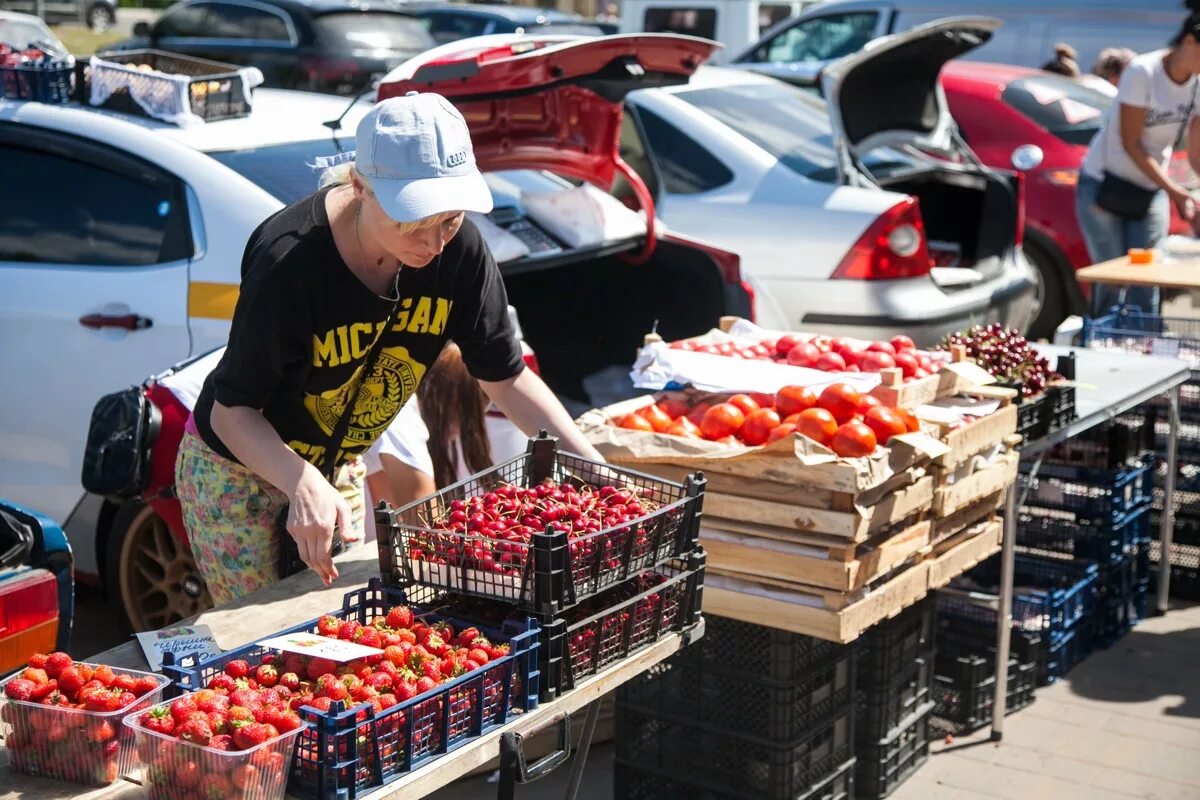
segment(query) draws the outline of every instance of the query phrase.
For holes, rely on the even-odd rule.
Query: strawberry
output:
[[[224,751],[235,751],[235,746],[232,735],[227,734],[220,734],[212,737],[208,745],[211,748]]]
[[[76,666],[72,665],[63,669],[57,677],[59,690],[70,697],[74,697],[78,695],[84,684],[82,674]]]
[[[107,720],[103,720],[98,723],[90,726],[87,731],[87,736],[88,740],[94,743],[104,743],[113,741],[117,736],[116,731],[112,723]]]
[[[39,684],[36,687],[31,693],[30,700],[34,702],[41,702],[49,695],[54,692],[58,691],[59,687],[56,679],[51,678],[47,682]]]
[[[21,674],[22,679],[28,680],[36,684],[46,684],[49,680],[47,670],[30,667],[26,667]]]
[[[448,642],[453,641],[456,635],[453,627],[448,622],[440,621],[432,625],[431,629],[445,641]]]
[[[332,674],[337,668],[337,663],[328,659],[318,658],[314,658],[306,666],[305,673],[310,680],[318,680],[323,674]]]
[[[239,689],[229,696],[230,705],[244,706],[250,708],[262,705],[262,695],[257,691],[249,689]]]
[[[380,633],[377,629],[370,627],[359,628],[355,633],[353,641],[365,647],[380,648],[382,643]]]
[[[114,738],[105,741],[102,751],[102,757],[107,761],[115,760],[120,750],[120,742]],[[111,776],[108,780],[109,784],[116,779],[116,774],[112,771],[105,772]],[[115,769],[116,764],[112,765]],[[115,733],[112,735],[115,737]]]
[[[388,692],[380,695],[378,699],[381,709],[386,709],[395,706],[400,702],[395,694]]]
[[[466,627],[454,638],[454,643],[461,646],[470,646],[474,644],[476,639],[481,638],[482,634],[477,627]]]
[[[139,723],[148,730],[165,735],[172,735],[175,728],[175,721],[168,706],[156,706],[142,713],[139,719]]]
[[[250,764],[263,771],[273,774],[277,774],[282,771],[285,765],[285,757],[283,753],[276,752],[274,748],[261,748],[252,755],[250,759]],[[366,748],[362,748],[359,752],[366,752]]]
[[[273,726],[282,734],[297,730],[303,726],[303,722],[299,715],[291,711],[281,711],[268,723]]]
[[[418,694],[423,694],[433,689],[437,686],[437,682],[433,679],[427,676],[419,678],[416,684],[416,690]]]
[[[159,681],[152,676],[143,676],[137,679],[133,691],[139,698],[145,695],[155,691],[159,688]],[[61,686],[61,675],[60,677],[60,688]]]
[[[360,689],[364,682],[357,675],[351,674],[345,674],[338,677],[338,679],[345,688],[348,693],[352,695]]]
[[[378,696],[379,692],[373,687],[365,684],[360,686],[352,693],[352,697],[355,702],[366,702]]]
[[[334,677],[326,675],[321,677],[317,683],[317,693],[334,701],[345,701],[349,696],[349,690],[346,685]]]
[[[399,645],[393,645],[385,648],[384,656],[386,660],[394,665],[400,665],[406,662],[406,654]]]
[[[384,631],[381,635],[381,647],[386,650],[386,648],[399,645],[402,640],[399,634],[393,631]]]
[[[175,783],[178,788],[187,790],[194,788],[199,785],[203,777],[201,769],[195,762],[189,761],[173,766],[172,771]]]
[[[444,655],[450,648],[443,637],[436,633],[430,633],[423,643],[426,650],[435,655],[440,656]]]
[[[105,687],[111,687],[116,678],[116,676],[112,668],[106,665],[101,665],[95,668],[94,678],[102,683]]]
[[[380,692],[390,690],[393,684],[393,679],[391,675],[385,672],[376,672],[367,677],[364,683],[369,686]]]
[[[442,675],[441,662],[435,659],[423,660],[420,666],[421,670],[425,676],[435,681],[441,681]]]
[[[196,692],[194,696],[196,701],[197,709],[206,713],[222,713],[227,712],[231,705],[235,704],[234,699],[238,693],[236,692],[231,696],[224,695],[214,690],[205,689]]]
[[[137,681],[133,676],[126,673],[117,674],[112,685],[112,686],[123,691],[134,691]]]
[[[345,620],[340,623],[337,638],[348,641],[353,641],[356,633],[362,626],[357,621],[351,620]]]
[[[121,691],[114,688],[112,691],[116,698],[116,708],[118,709],[127,707],[133,704],[137,701],[137,697],[132,691]]]
[[[104,688],[98,688],[81,694],[81,699],[86,710],[104,712],[115,711],[121,708],[121,694],[113,690]]]
[[[259,778],[257,767],[248,763],[241,765],[234,769],[231,776],[231,780],[234,787],[243,791],[257,786]]]
[[[307,659],[297,654],[290,653],[284,655],[281,664],[276,667],[283,673],[303,674],[306,670]]]
[[[74,705],[67,696],[60,691],[53,691],[41,701],[42,705],[54,707],[73,707]]]
[[[487,663],[491,660],[490,657],[486,651],[479,647],[473,647],[467,654],[468,658],[481,665]]]
[[[398,606],[389,610],[386,616],[386,623],[388,627],[397,630],[411,627],[415,619],[415,617],[411,609],[405,606]]]
[[[79,670],[82,677],[85,683],[89,682],[95,678],[95,668],[91,665],[83,663],[79,663],[75,665]]]
[[[342,621],[331,615],[321,616],[317,623],[317,633],[322,636],[333,638],[337,638]]]
[[[243,725],[257,722],[255,712],[251,709],[244,706],[234,706],[229,709],[228,716],[228,720],[229,726],[235,730]]]
[[[404,680],[394,684],[394,693],[399,702],[403,702],[417,695],[417,687],[415,681],[408,680]]]
[[[287,689],[292,692],[298,691],[300,684],[300,679],[297,673],[293,672],[286,672],[280,676],[278,686]]]
[[[56,651],[47,656],[44,667],[47,674],[50,678],[57,678],[62,670],[72,665],[73,661],[66,652]]]
[[[275,686],[278,682],[279,678],[279,674],[275,666],[267,664],[268,665],[260,665],[255,671],[255,679],[261,687],[269,688]]]
[[[279,736],[278,731],[270,725],[262,723],[252,723],[236,728],[233,734],[235,746],[240,750],[248,750]]]
[[[175,700],[170,707],[172,715],[178,725],[187,719],[198,710],[198,707],[194,695],[186,695]]]
[[[303,704],[311,707],[323,713],[328,713],[332,706],[334,700],[326,696],[314,697],[310,702],[308,702]]]
[[[186,719],[178,729],[178,738],[200,745],[207,745],[213,737],[214,733],[206,715],[197,712]]]
[[[31,655],[26,666],[38,669],[45,669],[47,664],[48,656],[43,653],[36,653]]]
[[[237,690],[238,686],[234,678],[223,672],[214,676],[208,681],[207,688],[227,694],[230,694]]]
[[[12,700],[28,702],[37,686],[35,682],[26,678],[23,677],[10,680],[6,685],[5,689],[5,693],[8,698]]]
[[[225,673],[236,679],[241,678],[246,678],[250,673],[250,666],[247,661],[240,659],[235,659],[227,663],[224,669]]]

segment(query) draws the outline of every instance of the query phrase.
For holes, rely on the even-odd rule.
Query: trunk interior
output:
[[[658,332],[667,340],[701,334],[711,329],[722,314],[727,313],[726,288],[717,265],[706,253],[682,245],[660,240],[649,263],[633,266],[618,256],[594,258],[553,268],[504,276],[510,303],[517,309],[524,337],[537,356],[543,379],[557,394],[586,403],[589,399],[582,385],[583,377],[609,366],[631,367],[644,336],[658,323]]]
[[[1015,243],[1018,210],[1015,184],[1004,174],[965,172],[934,166],[919,172],[909,172],[879,181],[883,188],[912,195],[918,199],[934,264],[941,267],[961,266],[974,268],[986,275],[1000,272],[1005,254]]]

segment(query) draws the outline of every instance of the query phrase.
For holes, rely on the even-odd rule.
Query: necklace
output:
[[[399,284],[400,275],[403,269],[403,264],[397,261],[397,269],[393,279],[392,290],[390,295],[385,295],[377,293],[378,297],[386,301],[396,303],[400,301]],[[368,261],[362,242],[360,229],[361,211],[361,203],[356,210],[355,222],[355,226],[356,241],[359,248],[360,257],[364,263]],[[381,258],[379,263],[383,263]]]

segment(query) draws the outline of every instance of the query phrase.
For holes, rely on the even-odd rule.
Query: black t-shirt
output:
[[[344,408],[356,393],[358,398],[337,461],[338,465],[367,450],[389,425],[450,338],[461,348],[465,365],[476,379],[499,382],[517,375],[523,367],[522,354],[507,312],[507,296],[498,268],[475,226],[467,219],[439,257],[423,268],[402,270],[399,280],[399,305],[374,293],[351,272],[336,249],[325,206],[326,188],[268,217],[252,234],[244,253],[240,294],[235,308],[228,347],[214,371],[207,377],[193,413],[202,439],[221,456],[237,460],[210,427],[214,399],[226,406],[259,408],[287,445],[315,466],[324,467],[324,453]],[[383,336],[375,366],[358,391],[362,369],[377,335]],[[398,310],[387,326],[394,305]]]

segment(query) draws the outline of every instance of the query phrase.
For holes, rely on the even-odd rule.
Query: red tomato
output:
[[[719,355],[723,353],[717,345],[709,344],[703,344],[695,346],[695,351],[703,353]]]
[[[920,423],[916,416],[909,410],[901,408],[892,409],[901,419],[906,425],[907,431],[912,432],[920,430]]]
[[[908,432],[907,424],[903,418],[897,413],[896,409],[880,406],[869,410],[864,416],[864,422],[874,433],[878,442],[886,444],[892,436]]]
[[[927,377],[931,373],[923,369],[919,368],[913,372],[912,378],[919,379]]]
[[[680,417],[673,422],[666,432],[666,434],[688,438],[701,438],[701,431],[698,425],[692,422],[686,417]]]
[[[744,359],[753,360],[757,359],[759,355],[753,347],[747,347],[736,351],[736,355]]]
[[[664,412],[674,420],[686,415],[689,409],[686,401],[680,398],[674,398],[666,397],[659,400],[658,405]]]
[[[793,385],[783,387],[776,393],[773,405],[783,417],[790,416],[816,405],[817,399],[815,393],[807,387]]]
[[[826,353],[831,351],[830,337],[818,336],[811,341],[818,349],[822,353]]]
[[[722,342],[716,346],[719,353],[726,356],[731,355],[738,349],[736,344],[732,342]]]
[[[912,339],[905,335],[898,335],[891,338],[890,343],[894,350],[898,353],[902,351],[915,349],[915,345]]]
[[[729,398],[726,402],[739,408],[745,416],[753,412],[759,409],[760,405],[756,402],[754,398],[747,394],[736,394]]]
[[[851,364],[846,367],[846,372],[853,372],[858,373],[862,371],[857,364]]]
[[[767,408],[761,408],[747,416],[741,431],[741,438],[747,445],[756,446],[766,443],[772,430],[781,424],[779,415],[775,410]]]
[[[830,412],[822,408],[812,408],[800,413],[797,425],[797,432],[822,444],[828,444],[838,429],[837,421]]]
[[[704,416],[711,407],[711,404],[702,402],[693,407],[686,415],[686,419],[699,426]]]
[[[874,408],[882,407],[882,403],[878,398],[873,395],[867,394],[862,394],[857,411],[859,415],[864,415],[870,410]]]
[[[896,350],[890,342],[880,341],[873,341],[867,346],[866,350],[870,352],[878,352],[885,353],[889,355],[895,355]]]
[[[655,404],[650,404],[638,410],[637,414],[647,420],[655,431],[660,433],[664,432],[671,426],[672,420],[670,416]]]
[[[895,367],[896,364],[893,357],[885,352],[869,350],[859,356],[857,364],[863,372],[880,372],[882,369]]]
[[[903,351],[897,353],[894,359],[895,365],[901,369],[905,378],[909,378],[913,377],[916,370],[920,368],[919,362],[917,358],[909,352]]]
[[[861,399],[861,394],[853,387],[844,383],[835,383],[825,388],[818,400],[818,405],[828,411],[840,425],[851,420],[857,412]]]
[[[745,415],[739,407],[730,403],[720,403],[709,409],[704,415],[700,423],[701,434],[707,439],[718,440],[735,435],[742,427],[745,421]]]
[[[790,423],[782,423],[774,428],[770,433],[767,440],[768,444],[790,437],[796,430],[797,425]]]
[[[752,392],[747,394],[757,403],[760,408],[775,408],[775,396],[767,393]]]
[[[836,352],[825,352],[820,356],[814,366],[817,369],[825,371],[843,371],[847,368],[847,363],[844,357],[840,354]]]
[[[848,351],[854,351],[853,347],[847,339],[843,337],[836,337],[830,340],[830,347],[832,351],[841,354],[843,354]]]
[[[785,357],[791,349],[795,347],[802,340],[798,337],[791,334],[787,334],[779,338],[775,344],[775,351],[778,356]]]
[[[772,354],[772,350],[765,345],[760,343],[755,345],[751,348],[758,358],[769,358]]]
[[[714,441],[721,444],[740,447],[742,446],[742,442],[738,440],[735,436],[731,435]]]
[[[820,350],[814,345],[808,342],[804,342],[796,345],[788,352],[786,357],[788,363],[795,366],[810,367],[820,358],[821,354]]]
[[[620,419],[617,424],[621,427],[626,429],[653,432],[654,429],[650,422],[643,417],[635,413],[631,413]]]
[[[834,452],[843,457],[860,457],[870,455],[875,449],[877,442],[875,432],[863,422],[851,421],[840,426],[832,437],[830,445]]]
[[[845,363],[848,367],[856,365],[859,359],[862,355],[864,351],[859,351],[848,349],[839,353]]]
[[[794,413],[788,416],[782,420],[782,424],[793,424],[798,426],[803,412],[797,412],[799,413]]]

